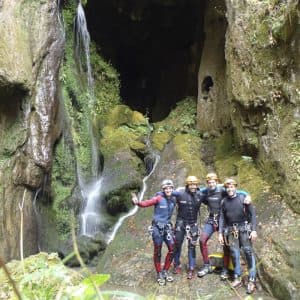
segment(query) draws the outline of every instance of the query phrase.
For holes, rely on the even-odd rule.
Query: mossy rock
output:
[[[143,134],[126,126],[122,126],[117,128],[110,126],[105,126],[102,131],[103,138],[100,141],[100,148],[102,153],[104,157],[108,157],[112,156],[116,152],[124,150],[128,150],[133,149],[141,152],[145,150],[146,146],[141,140],[143,139]]]
[[[206,168],[204,164],[200,158],[200,153],[202,141],[201,138],[190,134],[179,134],[174,137],[173,141],[176,154],[179,160],[183,161],[187,169],[188,174],[194,175],[198,177],[198,178],[202,178],[206,172]]]
[[[124,105],[116,105],[111,111],[108,115],[107,120],[107,124],[112,127],[116,128],[122,125],[143,125],[147,126],[148,124],[148,120],[140,113],[136,111],[132,111],[128,106]]]
[[[167,131],[159,132],[155,131],[152,135],[151,138],[153,147],[158,150],[161,151],[162,151],[167,143],[171,140],[171,136],[170,135]]]
[[[103,177],[102,190],[103,195],[106,196],[113,191],[117,191],[123,189],[137,189],[141,186],[142,180],[145,174],[145,168],[142,160],[135,155],[132,151],[128,150],[122,150],[124,151],[115,152],[112,156],[106,157],[104,164],[104,168],[102,172]]]
[[[124,187],[122,189],[114,191],[106,197],[106,205],[108,213],[112,215],[116,215],[122,212],[127,212],[132,207],[131,198],[131,191],[136,190],[140,187],[138,187],[134,185],[130,187],[129,188],[128,186],[126,190]]]

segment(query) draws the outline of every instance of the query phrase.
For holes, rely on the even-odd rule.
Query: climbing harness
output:
[[[237,239],[239,238],[239,231],[238,224],[233,224],[232,226],[231,233],[232,233],[234,238]]]
[[[199,230],[197,224],[193,224],[195,225],[186,225],[185,229],[186,231],[186,237],[189,241],[190,239],[191,244],[196,245],[199,237]]]
[[[219,214],[214,214],[212,215],[213,219],[213,223],[214,229],[218,228],[219,224],[218,225]]]
[[[153,227],[151,224],[148,228],[148,233],[150,237],[151,239],[152,237],[153,231]]]
[[[174,236],[172,228],[172,224],[170,223],[166,224],[158,222],[153,221],[151,226],[148,227],[148,232],[150,236],[151,237],[152,237],[154,229],[154,227],[155,225],[158,229],[160,235],[163,236],[166,234],[166,238],[168,241],[172,240]]]

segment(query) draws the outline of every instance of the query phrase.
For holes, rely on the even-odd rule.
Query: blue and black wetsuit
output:
[[[158,192],[153,198],[139,202],[137,205],[141,207],[145,207],[154,206],[154,212],[152,222],[152,237],[154,245],[154,254],[153,258],[156,271],[161,273],[161,255],[162,243],[165,242],[168,248],[168,252],[165,258],[164,270],[168,271],[173,259],[174,241],[174,236],[172,228],[171,220],[172,214],[174,210],[176,202],[176,198],[173,196],[167,198],[164,192]]]
[[[172,195],[176,196],[177,200],[177,215],[175,227],[175,244],[174,263],[175,267],[180,265],[180,259],[182,246],[184,238],[187,234],[188,240],[188,260],[189,270],[194,270],[196,263],[196,254],[195,247],[198,239],[199,231],[198,223],[197,221],[200,209],[201,203],[201,193],[199,189],[194,193],[190,192],[187,187],[184,192],[173,192]]]

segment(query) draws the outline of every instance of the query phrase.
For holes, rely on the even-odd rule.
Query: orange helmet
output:
[[[224,186],[226,187],[230,184],[234,184],[232,185],[237,186],[237,182],[233,179],[231,178],[229,178],[224,181]]]
[[[198,185],[199,183],[199,181],[197,177],[195,176],[188,176],[186,179],[185,184],[186,182],[186,185],[194,184]]]
[[[206,181],[213,180],[218,181],[219,180],[217,175],[214,173],[208,173],[206,176]]]

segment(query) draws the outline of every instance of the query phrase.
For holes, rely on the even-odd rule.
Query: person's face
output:
[[[167,197],[171,196],[172,192],[173,192],[173,188],[170,186],[166,187],[163,189],[163,190],[165,194]]]
[[[197,188],[197,184],[191,183],[193,184],[189,184],[188,187],[189,191],[193,193],[196,192]]]
[[[226,188],[226,191],[227,193],[230,197],[235,195],[236,191],[236,188],[234,184],[228,184]]]
[[[217,184],[216,180],[209,180],[208,179],[207,184],[209,188],[209,189],[214,190],[215,189]]]

